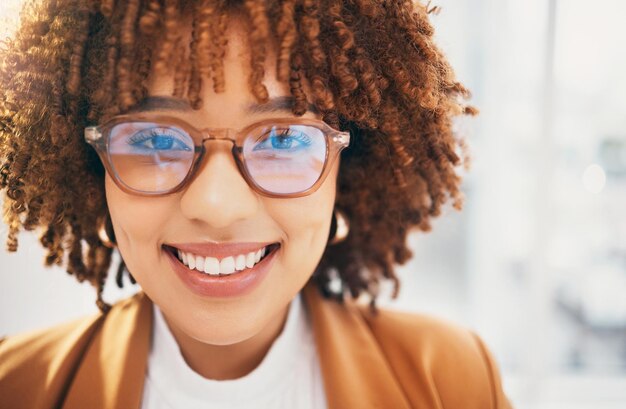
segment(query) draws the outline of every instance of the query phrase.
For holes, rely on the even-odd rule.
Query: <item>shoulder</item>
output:
[[[45,328],[11,335],[0,339],[0,378],[9,371],[29,361],[37,361],[49,363],[60,356],[64,356],[83,345],[87,344],[104,323],[110,321],[119,321],[122,314],[131,307],[138,305],[144,294],[138,293],[134,295],[116,302],[109,313],[105,315],[99,312],[76,319]]]
[[[100,315],[93,315],[43,329],[27,332],[6,337],[0,341],[0,395],[10,400],[14,398],[20,400],[16,407],[39,407],[52,396],[60,396],[64,388],[65,383],[74,371],[94,332],[98,327],[101,320]]]
[[[428,387],[435,391],[441,407],[511,408],[503,392],[498,368],[492,355],[479,336],[469,329],[431,316],[379,308],[378,314],[372,314],[367,306],[359,306],[358,309],[379,344],[400,382],[406,384],[404,389],[407,394],[420,393],[411,382],[426,383]],[[467,404],[475,401],[476,405]]]
[[[358,306],[359,310],[372,332],[380,343],[414,354],[421,358],[427,355],[438,356],[444,354],[448,356],[454,355],[470,364],[481,363],[484,346],[476,334],[470,330],[442,319],[427,315],[379,308],[377,314],[372,314],[366,306]]]
[[[69,347],[82,344],[97,325],[101,319],[100,314],[84,317],[45,328],[16,334],[3,338],[0,342],[0,378],[8,372],[21,366],[29,361],[49,362]]]
[[[49,404],[55,407],[55,400],[62,396],[68,383],[74,375],[92,341],[106,322],[110,320],[111,312],[107,315],[97,313],[42,329],[16,334],[0,339],[0,396],[16,399],[14,407],[43,407]],[[136,297],[131,297],[115,304],[112,309],[119,310],[133,301]],[[4,401],[0,406],[1,407],[8,402]]]

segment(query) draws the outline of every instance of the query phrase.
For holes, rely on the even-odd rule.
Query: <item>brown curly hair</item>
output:
[[[45,265],[62,265],[81,282],[87,280],[97,288],[97,306],[104,312],[110,307],[101,297],[114,250],[101,240],[97,230],[109,218],[104,192],[104,169],[94,151],[83,141],[83,128],[127,111],[147,96],[147,78],[150,71],[175,74],[174,96],[186,97],[195,109],[202,106],[201,92],[205,79],[211,78],[215,92],[224,91],[225,31],[234,12],[248,20],[251,61],[250,89],[259,102],[268,100],[268,92],[262,82],[268,45],[277,48],[277,79],[288,82],[294,101],[292,114],[303,115],[310,100],[330,125],[351,132],[354,143],[342,153],[336,204],[348,217],[352,229],[344,242],[327,247],[312,278],[325,296],[341,300],[346,285],[352,297],[368,292],[374,310],[380,280],[392,280],[396,297],[400,286],[393,264],[404,264],[412,255],[405,242],[408,231],[414,228],[429,232],[431,217],[438,216],[449,198],[457,211],[462,208],[461,177],[455,170],[468,159],[464,141],[452,132],[453,116],[476,113],[475,109],[462,103],[470,94],[456,78],[447,60],[433,42],[433,28],[429,21],[430,6],[406,0],[32,0],[24,7],[19,30],[0,47],[0,189],[5,190],[4,219],[8,226],[7,251],[17,251],[19,230],[41,230],[40,242],[47,250]],[[182,15],[192,16],[191,41],[184,41],[175,26]],[[337,273],[343,288],[339,293],[329,291],[329,280]],[[310,96],[301,84],[305,78],[310,85]],[[116,281],[121,285],[122,263]]]

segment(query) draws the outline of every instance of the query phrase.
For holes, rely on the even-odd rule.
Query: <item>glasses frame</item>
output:
[[[199,167],[206,153],[205,141],[230,141],[233,145],[231,151],[241,175],[252,189],[261,195],[274,198],[293,198],[306,196],[317,191],[326,178],[334,162],[342,150],[350,145],[350,133],[338,131],[322,120],[311,118],[275,118],[263,120],[253,123],[241,129],[227,128],[207,128],[199,129],[183,119],[166,115],[128,114],[114,117],[102,125],[84,127],[84,140],[95,149],[106,170],[120,189],[127,193],[142,196],[158,197],[180,192],[196,175]],[[160,192],[148,192],[134,189],[124,183],[113,166],[108,148],[110,132],[117,124],[129,122],[154,122],[164,126],[173,125],[186,132],[194,142],[194,157],[188,172],[182,181],[173,188]],[[324,166],[318,178],[313,185],[306,190],[294,193],[277,193],[266,190],[257,184],[249,173],[243,153],[243,146],[236,141],[241,140],[254,129],[273,125],[298,125],[311,126],[321,130],[325,138],[326,149]]]

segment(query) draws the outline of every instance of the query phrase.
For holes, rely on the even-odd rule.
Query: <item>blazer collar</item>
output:
[[[116,304],[103,319],[102,327],[94,337],[81,362],[64,402],[63,409],[114,409],[118,408],[131,409],[140,409],[148,356],[150,350],[153,316],[151,300],[141,291],[135,295]]]
[[[309,282],[303,290],[307,307],[310,311],[315,341],[323,376],[328,409],[355,408],[380,408],[409,409],[410,405],[405,396],[394,373],[362,314],[359,307],[352,299],[346,298],[342,304],[323,298],[313,282]]]
[[[314,284],[310,281],[303,290],[305,306],[311,318],[316,346],[320,361],[328,408],[332,409],[351,408],[389,408],[406,409],[411,408],[391,368],[357,305],[348,300],[341,304],[323,299]],[[153,318],[152,302],[145,293],[140,292],[122,301],[111,310],[103,321],[102,327],[87,350],[64,400],[63,409],[112,409],[119,408],[140,409],[147,363],[150,349]]]

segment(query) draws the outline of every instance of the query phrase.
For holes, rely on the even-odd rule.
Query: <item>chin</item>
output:
[[[178,301],[173,310],[166,307],[161,308],[169,327],[176,326],[171,332],[181,332],[188,337],[203,343],[213,345],[232,345],[246,340],[261,332],[267,325],[270,320],[270,315],[262,305],[255,303],[255,308],[247,308],[243,305],[204,305],[193,302],[182,305]]]
[[[219,346],[234,345],[245,341],[253,337],[263,330],[263,325],[259,325],[259,321],[250,323],[244,322],[240,322],[236,325],[232,325],[232,321],[223,321],[218,324],[214,324],[198,326],[193,323],[185,323],[183,330],[187,336],[203,344]]]

